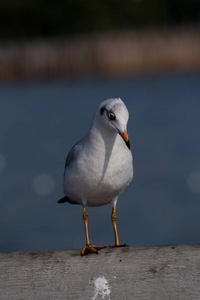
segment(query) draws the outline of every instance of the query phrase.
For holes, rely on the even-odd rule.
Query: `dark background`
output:
[[[196,0],[129,0],[96,1],[88,0],[54,1],[0,0],[0,66],[1,70],[0,95],[0,251],[21,251],[81,248],[85,243],[85,238],[81,206],[68,204],[58,205],[57,200],[63,196],[62,185],[62,177],[66,155],[73,145],[86,133],[94,113],[101,101],[120,96],[127,106],[130,116],[128,131],[133,152],[135,173],[133,181],[124,193],[120,196],[117,206],[118,225],[120,242],[134,246],[141,245],[200,243],[200,142],[199,138],[200,120],[200,79],[198,63],[198,48],[200,21],[200,1]],[[90,67],[90,59],[97,63],[97,70],[101,67],[102,55],[106,56],[108,48],[115,60],[125,61],[123,71],[114,67],[110,76],[96,76],[95,67],[89,74],[83,70],[60,76],[56,64],[57,58],[61,56],[61,64],[65,63],[60,53],[70,52],[64,59],[75,66],[72,70],[76,70],[77,58],[85,57]],[[102,245],[113,244],[114,240],[111,218],[111,205],[88,209],[90,238],[92,243]],[[167,57],[170,65],[177,65],[174,69],[161,66],[161,72],[151,73],[155,65],[159,65],[156,54],[147,63],[148,77],[144,65],[141,71],[142,62],[138,62],[138,73],[129,69],[126,53],[131,57],[133,47],[137,57],[145,59],[149,52],[149,46],[153,49]],[[82,47],[87,50],[86,43],[91,43],[90,51],[84,56],[73,55]],[[99,40],[94,37],[102,32],[109,33],[103,45],[104,35]],[[49,65],[55,63],[54,75],[48,70]],[[109,58],[104,63],[105,73],[109,70]],[[48,58],[45,65],[46,71],[42,73],[42,65],[48,53]],[[113,32],[116,36],[121,33],[120,39],[110,39]],[[132,43],[130,48],[124,49],[129,43],[129,38]],[[123,43],[121,38],[130,31]],[[97,47],[96,56],[93,55],[93,48]],[[179,29],[181,29],[181,38],[178,43]],[[137,51],[142,51],[143,56],[137,56]],[[194,29],[195,33],[191,39],[189,35]],[[184,41],[183,32],[187,32],[187,37]],[[154,30],[159,33],[154,40]],[[194,62],[191,52],[196,54]],[[55,41],[59,41],[58,46],[54,47]],[[35,69],[28,65],[33,62]],[[182,60],[175,61],[182,55]],[[67,48],[74,41],[72,47]],[[187,64],[182,66],[181,61]]]
[[[32,0],[29,1],[23,0],[16,1],[12,0],[1,0],[0,5],[0,39],[28,39],[36,37],[57,37],[61,38],[85,33],[91,33],[109,30],[118,30],[134,28],[162,27],[177,26],[184,26],[189,25],[196,26],[200,26],[200,1],[198,0],[113,0],[105,1],[107,0],[66,0],[68,1]]]
[[[94,113],[101,101],[111,97],[121,97],[128,107],[130,116],[128,129],[134,160],[135,175],[130,185],[119,198],[117,206],[118,227],[120,242],[134,246],[143,245],[200,243],[200,220],[199,216],[200,206],[200,142],[199,138],[200,118],[200,75],[196,74],[168,75],[112,80],[87,80],[20,83],[0,86],[0,146],[0,205],[0,251],[39,250],[82,248],[85,243],[85,237],[81,205],[57,204],[57,200],[63,197],[62,183],[65,158],[72,145],[84,135],[89,127]],[[111,220],[111,204],[96,208],[90,207],[86,209],[89,216],[89,233],[92,244],[107,245],[115,243]]]

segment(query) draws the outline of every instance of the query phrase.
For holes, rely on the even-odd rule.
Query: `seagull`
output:
[[[83,206],[83,219],[85,228],[86,240],[86,246],[81,250],[81,255],[97,253],[106,246],[97,246],[90,243],[88,231],[88,216],[86,212],[86,206],[100,206],[110,203],[112,206],[112,213],[111,218],[114,231],[115,243],[113,247],[123,247],[127,246],[126,244],[120,245],[118,235],[116,221],[117,221],[116,212],[116,206],[119,195],[124,191],[131,181],[133,177],[133,160],[130,148],[130,143],[127,131],[127,124],[129,117],[128,111],[123,101],[119,98],[113,98],[104,101],[100,104],[93,118],[90,128],[84,137],[73,146],[67,156],[65,164],[63,185],[65,197],[59,200],[58,203],[68,202],[71,204],[79,204]]]

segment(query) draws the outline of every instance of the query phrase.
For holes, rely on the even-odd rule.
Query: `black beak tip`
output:
[[[125,142],[127,143],[126,144],[130,151],[130,140],[129,140]]]

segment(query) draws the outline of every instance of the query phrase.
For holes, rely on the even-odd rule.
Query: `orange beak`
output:
[[[130,149],[130,143],[128,135],[125,129],[123,133],[120,131],[118,131],[120,136],[122,137],[126,144],[129,149]]]

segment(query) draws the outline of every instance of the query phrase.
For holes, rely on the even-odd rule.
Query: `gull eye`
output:
[[[110,112],[108,114],[108,118],[111,120],[115,120],[116,118],[114,113]]]

